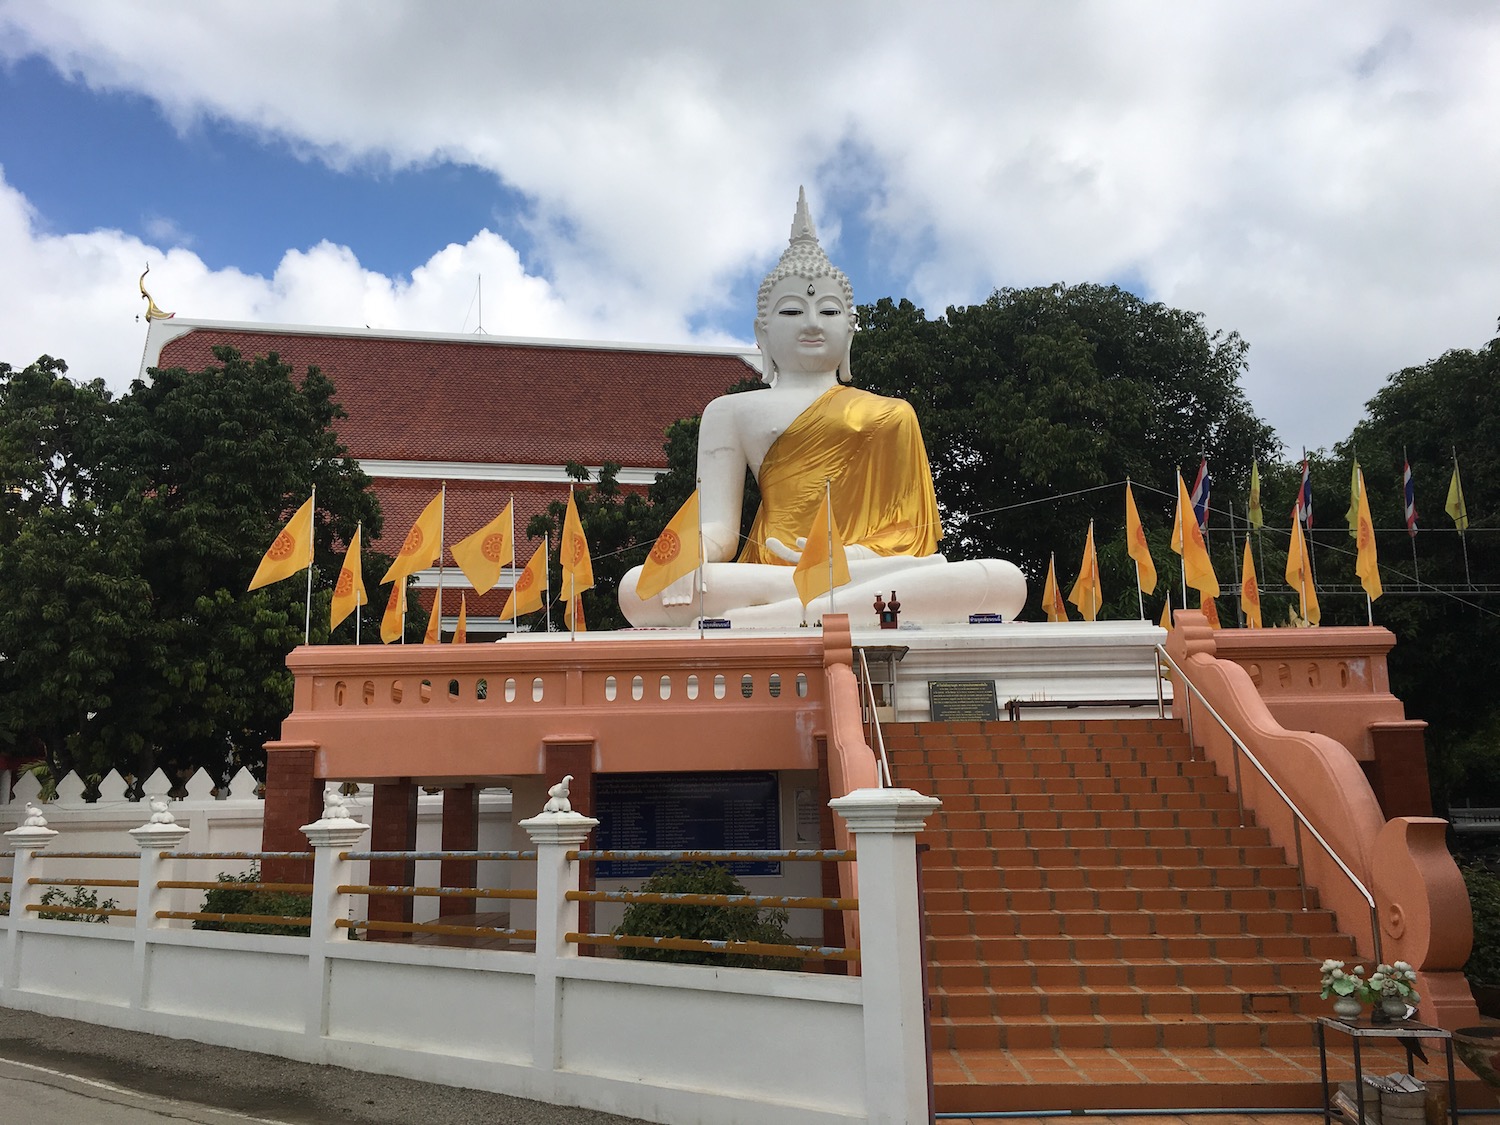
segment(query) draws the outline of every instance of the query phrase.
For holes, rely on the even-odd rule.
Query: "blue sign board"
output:
[[[780,850],[779,782],[775,772],[721,772],[695,773],[674,772],[596,775],[594,781],[599,850]],[[646,878],[668,864],[661,861],[598,861],[595,866],[596,878]],[[735,861],[728,865],[737,876],[780,875],[779,861]]]

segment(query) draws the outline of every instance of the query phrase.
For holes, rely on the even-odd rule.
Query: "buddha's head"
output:
[[[819,244],[803,192],[801,188],[788,247],[775,268],[763,280],[758,290],[755,335],[765,361],[764,381],[774,382],[779,371],[799,370],[814,374],[834,369],[839,382],[850,382],[849,351],[858,322],[849,278],[831,262]],[[824,336],[821,344],[811,337]]]

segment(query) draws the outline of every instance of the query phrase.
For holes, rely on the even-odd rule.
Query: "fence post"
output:
[[[147,823],[131,830],[129,834],[140,849],[137,883],[131,998],[131,1008],[143,1009],[147,1006],[149,973],[149,929],[168,927],[169,921],[156,919],[157,909],[164,908],[168,894],[158,887],[163,860],[161,852],[175,849],[190,833],[189,829],[176,823],[165,796],[151,796],[149,800],[150,815]]]
[[[566,858],[568,850],[579,848],[599,821],[573,811],[567,797],[567,779],[548,793],[562,789],[562,796],[551,795],[543,812],[519,823],[528,833],[536,850],[535,994],[533,1028],[533,1067],[553,1071],[559,1066],[560,1027],[559,1018],[560,985],[557,960],[579,956],[577,946],[566,941],[566,935],[578,929],[579,903],[566,899],[566,892],[579,889],[579,864]]]
[[[352,862],[342,857],[344,851],[357,845],[370,826],[353,819],[338,784],[328,784],[323,793],[324,808],[320,819],[299,828],[314,849],[311,918],[308,950],[307,987],[304,991],[304,1032],[310,1039],[319,1040],[326,1034],[332,981],[326,967],[328,942],[348,940],[348,930],[338,927],[337,920],[347,917],[352,896],[339,892],[338,887],[352,882]]]
[[[0,991],[8,992],[19,987],[21,930],[27,921],[26,907],[39,901],[41,892],[28,881],[40,871],[39,855],[59,833],[47,827],[44,816],[35,804],[27,801],[25,818],[20,826],[3,834],[7,844],[14,853],[10,908],[10,920],[3,977],[0,981]]]
[[[928,1031],[923,980],[923,940],[916,872],[916,837],[941,801],[904,788],[860,789],[828,802],[855,837],[859,889],[860,949],[866,1084],[866,1107],[869,1122],[890,1125],[915,1125],[929,1121]]]

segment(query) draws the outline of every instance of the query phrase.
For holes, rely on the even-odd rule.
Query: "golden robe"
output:
[[[907,402],[841,385],[828,390],[798,416],[767,452],[758,479],[762,502],[738,562],[792,565],[765,549],[768,536],[794,547],[797,538],[814,535],[813,522],[824,493],[824,480],[829,478],[834,525],[844,545],[860,544],[883,556],[925,556],[935,553],[941,529],[931,471],[915,413]]]

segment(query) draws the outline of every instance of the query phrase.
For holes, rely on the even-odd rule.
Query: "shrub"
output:
[[[750,906],[707,906],[672,903],[664,904],[634,903],[628,905],[621,924],[612,932],[616,935],[687,938],[787,945],[793,942],[786,932],[788,916],[786,910],[759,910]],[[670,864],[645,881],[639,890],[660,893],[745,894],[747,889],[725,865],[704,863]],[[761,968],[790,968],[801,956],[793,953],[786,957],[657,948],[621,947],[623,958],[679,963]]]
[[[40,904],[46,906],[64,906],[76,908],[76,911],[43,914],[42,917],[63,921],[72,921],[107,924],[110,920],[110,915],[98,912],[116,909],[118,905],[115,899],[107,898],[100,902],[96,891],[87,887],[78,886],[66,891],[59,887],[51,887],[41,895]]]
[[[311,896],[279,891],[250,890],[241,885],[260,882],[259,866],[253,866],[241,876],[221,873],[217,876],[220,886],[206,892],[202,909],[202,913],[256,915],[291,918],[309,917],[311,913]],[[299,936],[309,936],[310,926],[291,923],[269,923],[208,920],[198,920],[193,923],[193,929],[233,932]]]
[[[1471,982],[1495,985],[1500,983],[1500,876],[1480,866],[1464,866],[1462,872],[1471,902],[1474,925],[1473,948],[1463,971]]]

